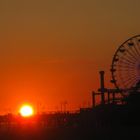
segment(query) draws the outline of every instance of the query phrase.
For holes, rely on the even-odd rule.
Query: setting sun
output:
[[[20,112],[21,116],[25,117],[29,117],[33,115],[34,113],[34,111],[31,105],[24,105],[20,108]]]

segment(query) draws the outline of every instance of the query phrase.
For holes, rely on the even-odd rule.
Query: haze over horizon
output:
[[[140,33],[139,27],[140,23],[139,15],[140,11],[139,7],[140,1],[138,0],[117,0],[119,1],[111,0],[104,1],[98,0],[29,0],[19,1],[17,0],[0,0],[0,63],[1,64],[0,71],[0,113],[6,113],[10,111],[16,112],[18,107],[24,102],[28,102],[32,104],[36,107],[41,104],[40,109],[47,111],[60,109],[61,102],[66,101],[68,102],[67,108],[71,110],[77,109],[81,106],[87,106],[89,102],[91,105],[91,91],[99,89],[99,84],[98,71],[102,70],[106,70],[106,87],[110,86],[109,82],[110,78],[109,72],[112,58],[117,48],[126,40],[131,37]]]

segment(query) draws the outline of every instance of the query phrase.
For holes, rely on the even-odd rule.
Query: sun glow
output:
[[[34,111],[31,105],[24,105],[20,108],[20,112],[19,110],[21,116],[25,117],[29,117],[33,115],[34,115]]]

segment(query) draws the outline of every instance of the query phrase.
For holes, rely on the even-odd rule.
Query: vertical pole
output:
[[[108,104],[110,104],[110,92],[108,92]]]
[[[104,80],[104,74],[105,72],[104,71],[100,71],[100,83],[101,97],[101,103],[104,104],[105,104],[105,99],[104,95],[105,93]]]

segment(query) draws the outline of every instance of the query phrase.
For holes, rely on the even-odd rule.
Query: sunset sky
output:
[[[0,78],[0,113],[16,112],[20,105],[26,102],[33,104],[37,110],[42,111],[59,110],[61,102],[68,101],[67,109],[74,110],[82,106],[86,106],[91,103],[91,91],[99,89],[99,79],[98,70],[106,70],[106,85],[109,86],[110,75],[109,71],[113,55],[118,46],[127,39],[135,35],[140,34],[140,15],[139,0],[0,0]]]

